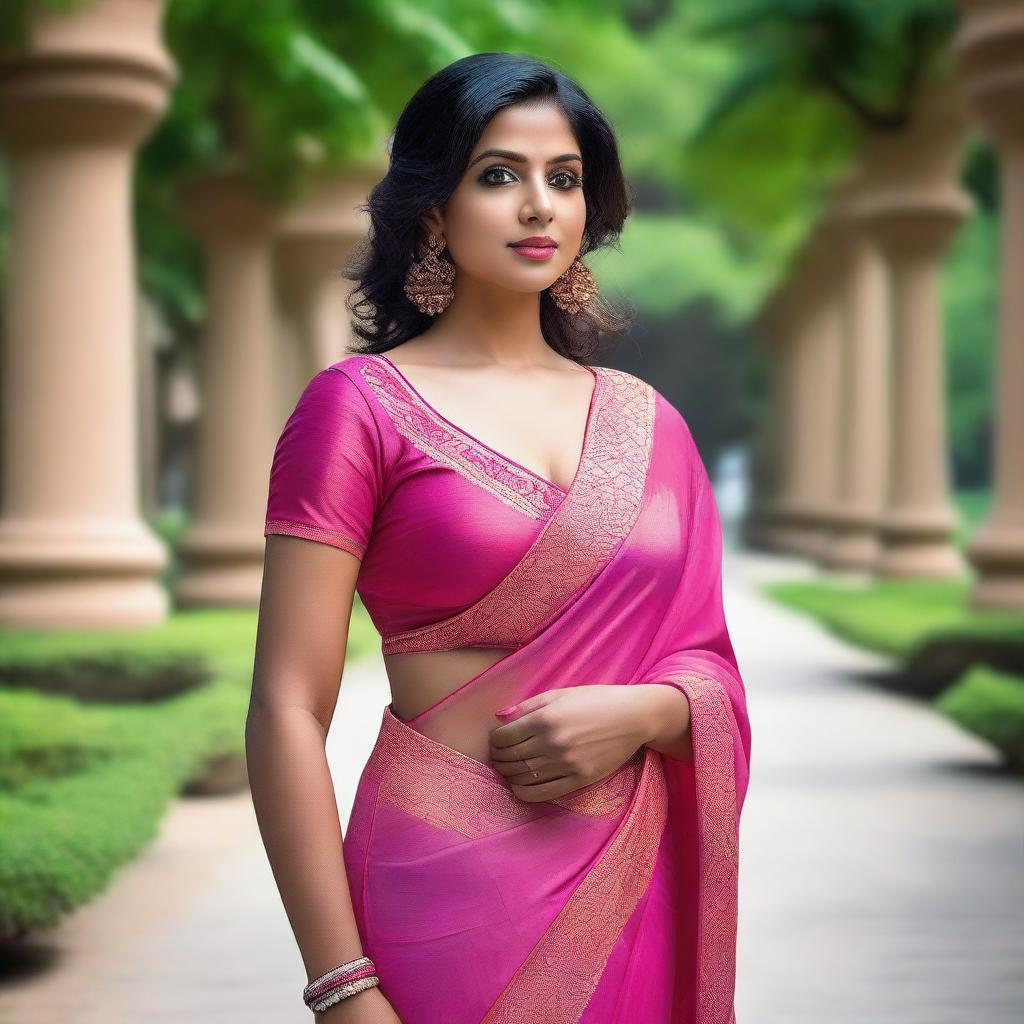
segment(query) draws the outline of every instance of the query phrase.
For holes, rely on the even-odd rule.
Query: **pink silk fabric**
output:
[[[724,617],[721,586],[722,530],[709,479],[684,418],[653,386],[623,371],[598,367],[583,451],[574,481],[535,520],[521,503],[516,511],[533,526],[499,545],[503,506],[524,476],[504,476],[510,460],[487,464],[495,452],[439,415],[382,356],[354,356],[317,375],[297,407],[347,368],[344,398],[361,413],[339,434],[336,407],[317,430],[284,429],[272,473],[267,532],[288,532],[344,547],[366,558],[377,541],[377,523],[403,495],[395,478],[437,484],[442,511],[402,503],[403,515],[436,524],[444,543],[463,534],[492,535],[496,560],[478,546],[466,557],[453,546],[443,576],[470,572],[479,590],[469,602],[454,601],[448,614],[400,620],[407,580],[376,578],[370,596],[385,648],[439,650],[486,643],[510,652],[407,723],[385,706],[375,746],[362,772],[345,835],[345,863],[364,951],[377,965],[381,988],[405,1024],[529,1022],[548,1024],[730,1024],[734,1021],[739,819],[748,784],[751,743],[744,688]],[[658,682],[678,689],[689,699],[694,759],[686,762],[643,747],[607,777],[553,801],[521,801],[495,769],[455,750],[448,739],[496,724],[491,710],[561,686]],[[351,471],[298,471],[300,442],[313,436],[336,458],[362,459],[359,483]],[[443,506],[446,496],[465,483],[491,499],[492,522],[464,522],[483,509]],[[519,497],[534,497],[542,479],[534,474]],[[457,586],[444,580],[423,585],[430,595]],[[415,575],[417,551],[402,564]]]
[[[385,356],[353,355],[321,371],[307,384],[278,441],[271,472],[265,532],[290,534],[330,544],[351,552],[362,559],[356,590],[383,639],[383,653],[437,649],[437,643],[417,640],[417,628],[467,609],[511,571],[562,502],[566,491],[483,444],[436,412]]]

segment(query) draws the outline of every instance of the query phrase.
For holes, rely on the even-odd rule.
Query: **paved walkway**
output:
[[[729,551],[726,558],[727,616],[748,690],[754,745],[751,784],[742,824],[737,1013],[740,1024],[1016,1024],[1024,1018],[1024,785],[993,772],[994,754],[927,708],[861,683],[857,674],[884,663],[825,635],[814,623],[771,603],[755,591],[760,580],[808,573],[801,563]],[[173,1024],[304,1024],[312,1018],[298,999],[305,975],[265,857],[248,795],[178,801],[146,853],[119,873],[105,894],[71,916],[19,965],[4,964],[0,993],[0,1021],[21,1024]],[[328,744],[343,824],[388,697],[382,667],[376,660],[348,672]]]
[[[729,560],[726,603],[746,681],[753,734],[751,783],[741,825],[741,912],[738,954],[737,1018],[740,1024],[1013,1024],[1024,1021],[1024,783],[995,772],[996,754],[921,703],[874,688],[859,676],[888,663],[831,637],[816,624],[756,595],[757,581],[807,573],[799,563],[745,556]]]

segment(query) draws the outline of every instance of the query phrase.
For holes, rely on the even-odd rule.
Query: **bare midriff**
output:
[[[445,651],[427,651],[384,655],[384,661],[390,684],[393,713],[403,721],[408,721],[446,697],[464,683],[510,653],[508,649],[488,647],[472,647]]]

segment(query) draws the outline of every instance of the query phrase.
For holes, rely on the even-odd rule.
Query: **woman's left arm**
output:
[[[656,683],[640,683],[629,687],[636,696],[636,712],[643,724],[643,732],[650,738],[645,741],[646,746],[669,757],[684,761],[693,761],[691,721],[689,699],[681,689]]]

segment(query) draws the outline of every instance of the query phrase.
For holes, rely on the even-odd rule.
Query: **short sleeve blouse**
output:
[[[382,652],[440,649],[426,639],[418,649],[420,630],[466,610],[495,588],[517,565],[546,526],[567,493],[465,434],[434,411],[386,359],[368,354],[353,354],[320,371],[307,383],[278,440],[271,467],[264,534],[286,534],[347,550],[361,560],[356,589],[382,639]],[[502,646],[481,635],[472,646]]]
[[[377,425],[362,393],[346,374],[332,367],[319,371],[305,387],[278,440],[271,469],[264,535],[275,533],[288,534],[338,547],[362,558],[370,540],[377,506],[382,492],[382,445]]]

